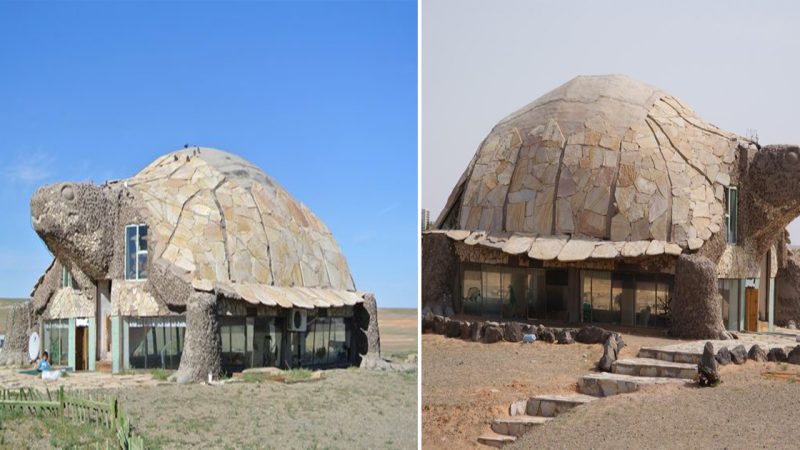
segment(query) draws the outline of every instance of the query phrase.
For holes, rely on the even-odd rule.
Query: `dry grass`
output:
[[[417,353],[418,345],[418,325],[417,309],[399,308],[384,308],[379,309],[378,316],[381,339],[381,350],[384,355],[401,359],[411,353]]]

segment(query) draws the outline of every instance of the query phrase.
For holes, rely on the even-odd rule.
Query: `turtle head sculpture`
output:
[[[749,205],[754,213],[747,216],[746,229],[746,235],[758,241],[772,237],[783,230],[789,223],[800,215],[800,147],[793,145],[769,145],[761,148],[755,155],[747,172],[748,197],[744,199]]]
[[[108,199],[106,189],[91,183],[58,183],[39,188],[34,194],[31,200],[31,217],[33,228],[53,254],[64,260],[79,262],[83,271],[94,278],[101,278],[107,272],[112,252],[108,234],[112,227],[112,204]]]

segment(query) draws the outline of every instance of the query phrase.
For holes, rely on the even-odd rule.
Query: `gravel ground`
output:
[[[800,414],[800,383],[791,381],[768,379],[761,372],[779,370],[800,373],[800,366],[748,362],[742,366],[725,366],[721,372],[723,382],[719,387],[702,389],[689,386],[665,386],[651,387],[638,393],[614,396],[582,406],[523,436],[509,449],[546,448],[638,449],[645,448],[706,448],[710,449],[797,448],[800,441],[800,429],[797,425]]]

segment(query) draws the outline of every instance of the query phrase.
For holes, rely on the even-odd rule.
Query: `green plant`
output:
[[[173,371],[157,368],[159,369],[153,369],[151,372],[152,377],[157,380],[162,381],[166,381],[172,375]]]

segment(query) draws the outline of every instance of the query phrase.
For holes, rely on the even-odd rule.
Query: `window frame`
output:
[[[140,244],[141,235],[140,231],[142,227],[147,227],[149,236],[149,226],[145,223],[140,223],[138,224],[132,224],[126,225],[124,230],[125,248],[125,257],[124,272],[125,280],[130,281],[143,281],[147,279],[147,276],[141,277],[141,270],[139,266],[139,257],[144,254],[148,263],[149,261],[149,254],[148,256],[149,244],[148,249],[142,250]],[[128,230],[135,227],[136,231],[135,239],[136,243],[135,259],[134,278],[129,278],[129,262],[130,258],[128,242]]]
[[[724,214],[726,225],[726,244],[736,244],[738,240],[738,187],[734,186],[727,186],[725,189],[725,214]],[[735,196],[730,195],[735,191]],[[736,197],[733,200],[732,197]]]
[[[74,288],[73,280],[71,272],[69,268],[66,264],[62,264],[61,284],[61,288]]]

